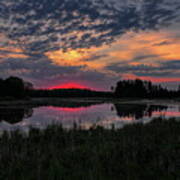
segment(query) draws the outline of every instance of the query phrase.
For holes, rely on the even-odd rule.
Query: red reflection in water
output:
[[[161,116],[174,117],[180,117],[180,112],[167,111],[165,112],[153,112],[153,115],[156,116]]]
[[[78,83],[72,82],[64,84],[63,84],[51,87],[48,89],[93,89],[87,86],[83,85],[82,85]]]
[[[48,107],[49,111],[50,110],[58,111],[71,113],[74,112],[81,112],[88,109],[90,107],[86,108],[88,107]]]

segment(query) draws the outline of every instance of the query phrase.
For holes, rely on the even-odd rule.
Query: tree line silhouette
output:
[[[143,81],[139,79],[133,80],[123,80],[118,82],[115,88],[113,88],[114,91],[105,92],[101,91],[96,91],[88,89],[55,89],[51,90],[45,89],[34,89],[32,83],[24,81],[24,80],[18,77],[10,77],[6,79],[0,79],[0,97],[12,97],[16,98],[33,97],[98,97],[125,98],[175,98],[180,97],[180,85],[178,90],[169,90],[166,88],[164,88],[160,85],[155,85],[151,83],[153,82],[147,81]]]
[[[27,96],[28,95],[28,91],[34,90],[33,89],[33,84],[29,82],[27,82],[20,78],[16,77],[10,77],[4,80],[2,79],[0,79],[0,97],[7,97],[22,98]]]
[[[164,88],[160,85],[155,85],[151,83],[153,82],[147,81],[143,81],[139,79],[135,79],[137,80],[126,80],[120,81],[118,82],[114,92],[116,97],[137,98],[165,98],[180,97],[180,85],[178,90],[169,90],[166,88]]]

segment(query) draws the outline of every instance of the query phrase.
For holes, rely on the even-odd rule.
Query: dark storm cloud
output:
[[[117,73],[130,73],[134,74],[138,76],[145,76],[162,77],[179,77],[180,75],[180,61],[178,60],[174,61],[162,62],[159,62],[159,66],[153,66],[143,65],[139,65],[133,66],[135,65],[128,65],[121,63],[122,64],[116,63],[106,67],[108,70],[113,71]]]
[[[55,50],[60,48],[64,49],[69,48],[78,48],[95,46],[99,46],[105,43],[110,43],[118,36],[130,30],[158,29],[159,27],[176,21],[179,14],[178,10],[174,11],[174,6],[176,7],[180,5],[180,1],[172,1],[172,2],[165,0],[135,1],[130,1],[124,6],[126,0],[114,2],[113,6],[111,0],[107,1],[103,0],[51,0],[53,1],[45,0],[1,0],[0,5],[0,17],[1,21],[0,26],[0,32],[6,34],[9,39],[15,40],[28,52],[43,53],[47,51]],[[78,39],[76,35],[81,31],[83,35]],[[75,34],[71,34],[74,30]]]

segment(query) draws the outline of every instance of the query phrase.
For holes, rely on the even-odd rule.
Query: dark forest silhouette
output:
[[[55,89],[51,90],[35,89],[33,88],[33,84],[29,82],[24,81],[23,79],[16,77],[10,77],[4,80],[0,78],[0,96],[1,98],[8,97],[18,98],[31,97],[96,97],[117,98],[175,98],[180,97],[180,88],[177,90],[169,90],[166,88],[164,88],[160,85],[155,85],[151,83],[153,82],[147,81],[143,81],[138,79],[134,80],[127,80],[119,81],[114,89],[114,93],[112,90],[111,92],[95,91],[87,89]]]
[[[33,90],[33,86],[32,83],[28,82],[26,82],[20,78],[16,77],[10,77],[4,80],[2,79],[0,79],[0,97],[7,97],[22,98],[27,96],[29,91]]]
[[[129,80],[119,81],[115,89],[115,96],[118,97],[136,98],[165,98],[180,97],[180,88],[177,90],[169,90],[166,88],[164,88],[160,85],[155,85],[151,83],[153,82],[147,81],[143,81],[139,79],[135,79],[137,80]]]

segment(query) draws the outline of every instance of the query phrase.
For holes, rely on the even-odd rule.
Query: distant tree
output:
[[[177,93],[177,96],[180,97],[180,85],[179,85]]]
[[[33,90],[34,88],[33,84],[30,82],[26,82],[28,81],[24,82],[24,86],[25,90]]]
[[[115,94],[120,97],[145,97],[147,94],[147,90],[148,86],[146,85],[149,84],[145,81],[141,81],[143,80],[136,79],[135,81],[133,80],[128,80],[120,81],[118,82],[115,90]]]
[[[5,94],[6,96],[10,96],[18,98],[26,96],[25,95],[25,89],[23,80],[17,77],[11,77],[7,78],[4,82],[4,87],[6,91]]]
[[[5,93],[4,84],[4,80],[2,79],[0,79],[0,96],[3,97]]]
[[[114,91],[114,86],[111,86],[111,91]]]

